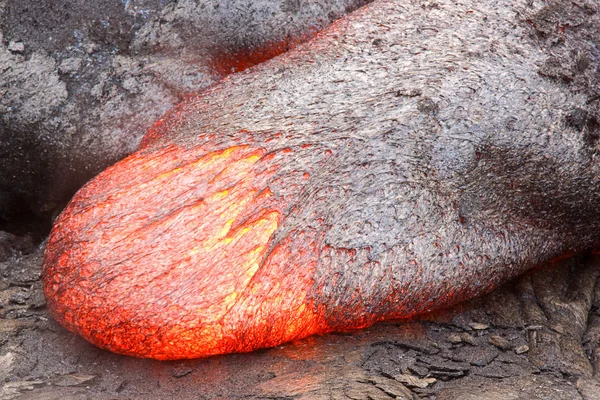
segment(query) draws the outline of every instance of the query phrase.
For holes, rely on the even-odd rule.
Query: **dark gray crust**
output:
[[[81,0],[0,0],[0,172],[0,223],[19,217],[19,210],[48,215],[58,212],[80,186],[108,166],[135,150],[142,136],[151,125],[190,92],[197,92],[213,84],[231,71],[215,70],[213,60],[255,50],[273,41],[302,40],[304,36],[321,29],[335,19],[365,4],[369,0],[312,0],[299,2],[292,0],[215,0],[211,1],[135,0],[126,1],[116,0],[85,1]]]
[[[598,41],[598,3],[555,2],[551,4],[525,1],[412,1],[377,1],[336,24],[306,46],[229,79],[206,94],[179,107],[188,118],[167,120],[165,142],[189,146],[202,144],[214,149],[245,142],[271,150],[290,146],[294,155],[275,159],[283,167],[270,188],[274,194],[288,197],[298,183],[298,173],[307,172],[312,176],[291,207],[277,234],[279,239],[299,231],[313,232],[321,250],[315,281],[314,300],[333,309],[340,304],[353,316],[364,314],[367,323],[374,308],[417,312],[485,292],[494,286],[568,250],[579,251],[600,242],[598,146],[595,140],[594,94],[584,87],[598,88]],[[540,34],[541,25],[558,6],[570,19],[583,9],[588,21],[570,29],[559,44],[546,44],[559,33]],[[577,64],[572,80],[556,79],[548,70],[550,56],[565,64],[572,53],[590,61]],[[342,327],[348,318],[332,310],[331,325]],[[282,140],[269,140],[277,132],[282,132]]]

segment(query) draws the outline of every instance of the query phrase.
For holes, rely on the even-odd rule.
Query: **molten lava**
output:
[[[190,358],[266,347],[312,334],[323,329],[322,323],[305,299],[311,272],[310,264],[302,266],[303,273],[290,276],[288,263],[296,257],[286,241],[273,245],[273,235],[279,225],[284,205],[264,185],[278,167],[267,163],[273,157],[262,150],[241,146],[204,154],[195,159],[184,149],[169,147],[153,153],[135,154],[106,171],[82,189],[58,220],[48,243],[44,276],[45,290],[52,313],[63,325],[99,346],[119,353],[161,359]],[[126,209],[144,211],[128,213]],[[304,251],[296,244],[296,251]]]

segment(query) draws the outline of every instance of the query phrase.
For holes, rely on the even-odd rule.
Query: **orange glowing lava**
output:
[[[266,183],[277,170],[277,166],[266,165],[271,158],[262,150],[241,146],[203,154],[201,149],[187,150],[170,146],[155,152],[137,153],[105,171],[81,190],[58,219],[47,246],[44,276],[44,286],[50,309],[55,318],[65,326],[98,346],[123,354],[161,359],[182,359],[267,347],[322,331],[325,326],[305,296],[310,285],[314,262],[295,266],[294,259],[315,259],[314,242],[300,235],[275,243],[273,237],[281,222],[283,203],[270,192]]]

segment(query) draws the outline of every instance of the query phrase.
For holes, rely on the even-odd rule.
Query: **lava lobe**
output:
[[[189,358],[254,350],[319,333],[360,328],[385,319],[409,317],[486,293],[505,281],[565,253],[581,251],[600,243],[600,170],[596,146],[583,126],[574,126],[566,117],[596,101],[564,82],[538,72],[546,56],[530,25],[517,18],[532,12],[527,0],[439,0],[433,8],[409,1],[379,0],[332,25],[309,43],[229,78],[178,106],[149,132],[139,151],[101,173],[79,191],[56,222],[46,249],[43,281],[50,311],[61,324],[101,347],[123,354],[161,359]],[[600,60],[599,52],[584,36],[572,36],[563,45],[588,52],[592,65]]]

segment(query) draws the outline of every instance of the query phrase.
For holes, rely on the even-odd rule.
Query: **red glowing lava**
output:
[[[155,152],[137,153],[105,171],[81,190],[58,219],[47,246],[44,279],[45,291],[52,314],[62,324],[100,347],[119,353],[161,359],[193,358],[215,354],[253,350],[306,336],[324,330],[325,326],[305,297],[310,284],[316,249],[302,234],[274,243],[273,236],[280,224],[283,205],[264,184],[278,168],[268,163],[273,158],[262,150],[241,146],[204,154],[198,149],[189,151],[171,146]],[[291,265],[299,257],[303,260],[302,265]]]

